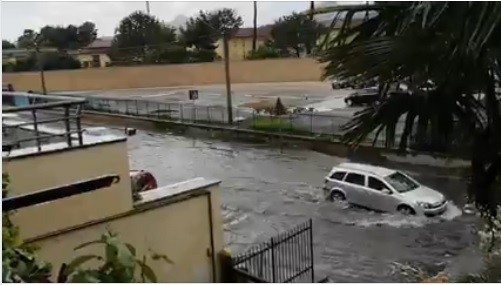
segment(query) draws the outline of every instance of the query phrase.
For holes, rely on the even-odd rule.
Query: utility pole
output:
[[[150,10],[149,1],[146,1],[146,9],[148,16],[150,14]]]
[[[47,94],[45,82],[44,71],[43,63],[42,63],[40,51],[38,44],[36,44],[35,47],[36,54],[37,56],[37,60],[41,78],[42,90],[43,94],[45,95]]]
[[[230,71],[229,68],[229,47],[228,43],[229,39],[229,32],[225,31],[223,35],[223,47],[224,51],[225,71],[225,77],[226,85],[227,99],[228,121],[229,124],[233,124],[232,102],[231,93]]]

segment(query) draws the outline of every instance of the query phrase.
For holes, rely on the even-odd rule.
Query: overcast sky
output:
[[[76,1],[54,2],[17,2],[1,1],[1,23],[2,39],[14,41],[21,35],[24,29],[32,29],[37,31],[45,25],[78,25],[86,21],[91,21],[95,23],[98,30],[98,36],[112,36],[117,25],[121,19],[136,10],[146,10],[145,1],[137,2],[84,2]],[[156,2],[150,1],[151,14],[167,22],[173,21],[177,15],[194,16],[200,9],[209,10],[221,8],[235,8],[244,20],[244,26],[252,26],[253,14],[253,6],[252,1],[244,2],[197,2],[193,1],[175,2]],[[309,0],[299,2],[258,2],[258,25],[271,23],[279,17],[295,11],[302,11],[309,8]]]

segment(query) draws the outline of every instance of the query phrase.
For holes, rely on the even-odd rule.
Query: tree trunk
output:
[[[257,47],[257,1],[253,1],[254,12],[253,25],[253,38],[252,47],[252,51],[255,52]]]
[[[300,47],[296,47],[295,49],[296,51],[296,55],[299,59],[300,57],[300,49],[301,51]]]
[[[315,5],[314,7],[314,1],[310,1],[310,5],[309,18],[312,22],[313,21]],[[306,52],[309,56],[311,54],[312,50],[311,46],[308,44],[306,44],[305,49],[306,47]]]
[[[409,135],[412,133],[414,122],[415,116],[416,118],[416,113],[413,111],[409,111],[406,118],[405,125],[403,132],[401,136],[399,146],[399,150],[405,151],[407,148]]]

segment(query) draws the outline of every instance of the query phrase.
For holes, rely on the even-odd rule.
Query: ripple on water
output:
[[[419,216],[404,216],[398,213],[381,213],[348,205],[347,203],[338,203],[326,202],[319,207],[318,212],[319,218],[337,224],[349,225],[362,227],[387,226],[398,228],[403,227],[422,227],[429,224],[442,222],[452,220],[462,215],[462,211],[451,201],[449,201],[447,210],[441,215],[433,217]],[[343,215],[339,215],[341,211]]]

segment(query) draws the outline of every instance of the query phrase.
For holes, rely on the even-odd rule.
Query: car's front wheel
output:
[[[330,201],[334,202],[341,201],[345,201],[346,199],[345,195],[342,192],[338,191],[332,191],[329,197]]]
[[[411,216],[409,215],[414,215],[416,214],[414,208],[413,210],[410,206],[404,205],[402,205],[397,208],[397,210],[398,212],[404,215]]]

